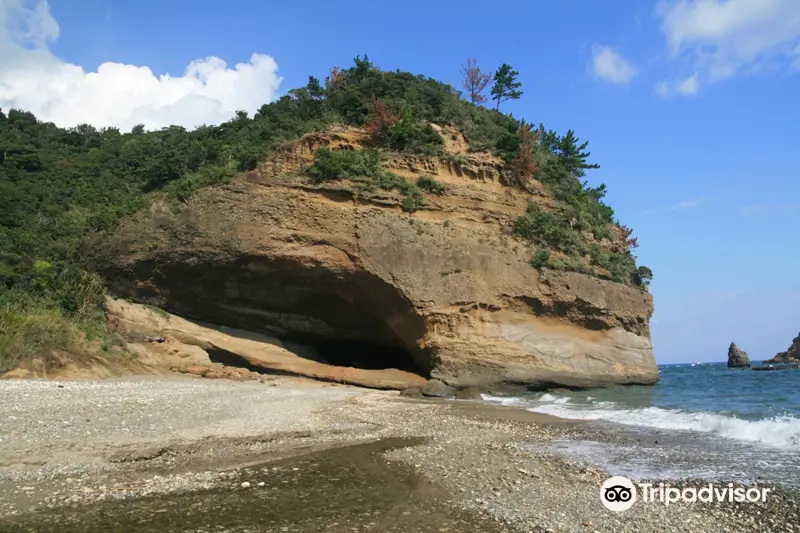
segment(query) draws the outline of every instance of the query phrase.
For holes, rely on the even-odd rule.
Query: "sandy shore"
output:
[[[100,381],[0,380],[0,531],[123,531],[350,532],[354,531],[441,532],[479,531],[494,532],[680,531],[705,532],[800,531],[797,494],[778,490],[767,504],[639,504],[621,514],[606,511],[599,500],[599,487],[609,474],[564,459],[550,451],[547,441],[554,438],[608,440],[616,437],[595,432],[586,426],[523,411],[475,402],[440,402],[405,399],[393,393],[283,378],[266,383],[195,379],[142,377]]]

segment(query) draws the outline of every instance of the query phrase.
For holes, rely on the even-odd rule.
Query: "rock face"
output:
[[[421,389],[421,394],[426,397],[445,398],[451,398],[455,397],[456,391],[455,389],[436,379],[431,379],[425,383]]]
[[[209,376],[209,373],[220,373],[213,368],[211,354],[242,366],[264,369],[279,373],[301,375],[328,381],[347,383],[378,389],[403,389],[414,386],[424,386],[425,379],[416,374],[396,369],[386,369],[380,370],[340,367],[315,361],[313,355],[286,344],[277,339],[256,333],[221,327],[212,327],[195,323],[166,313],[157,313],[143,306],[115,299],[108,299],[106,306],[110,321],[118,333],[130,341],[130,346],[151,352],[146,355],[160,357],[161,362],[181,372],[206,377],[225,377],[231,379],[255,379],[246,369],[221,375]],[[165,343],[154,348],[163,353],[153,353],[142,345],[142,340],[153,333],[165,337]],[[182,364],[173,365],[168,355],[176,356]],[[144,360],[158,367],[158,361]]]
[[[750,359],[747,353],[738,348],[735,343],[731,343],[729,347],[727,364],[728,368],[733,368],[750,367]]]
[[[793,340],[789,348],[785,352],[780,352],[774,357],[764,362],[769,364],[780,363],[800,363],[800,332]]]
[[[261,333],[276,338],[317,347],[324,360],[332,343],[348,350],[358,351],[371,368],[413,368],[420,374],[456,387],[511,388],[589,387],[655,383],[659,378],[648,334],[653,298],[645,291],[571,272],[538,271],[529,265],[530,245],[509,235],[508,227],[535,195],[502,185],[502,165],[490,155],[465,154],[456,159],[396,157],[385,164],[411,181],[429,174],[449,187],[444,196],[426,195],[424,208],[412,214],[402,212],[400,193],[358,191],[344,183],[309,185],[304,178],[291,176],[321,146],[351,148],[359,142],[358,133],[307,135],[264,164],[260,170],[237,178],[232,184],[201,190],[177,213],[159,204],[125,223],[111,239],[105,272],[114,292],[165,309],[180,316]],[[547,206],[548,197],[536,198]]]

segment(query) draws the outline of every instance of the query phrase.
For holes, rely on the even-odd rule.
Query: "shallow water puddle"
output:
[[[394,448],[418,444],[418,439],[389,439],[378,442],[334,449],[268,463],[252,468],[256,473],[229,479],[230,487],[195,493],[103,503],[36,512],[0,520],[0,531],[7,532],[171,532],[351,532],[501,532],[503,528],[476,516],[462,513],[445,505],[444,496],[436,487],[408,469],[386,461],[380,453]],[[240,488],[244,481],[252,484],[251,488]]]

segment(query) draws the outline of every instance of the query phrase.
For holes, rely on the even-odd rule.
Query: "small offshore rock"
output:
[[[241,483],[241,487],[244,488],[250,488],[251,484],[249,482],[245,481],[246,482]]]
[[[750,366],[750,359],[747,353],[737,347],[735,343],[732,342],[729,347],[728,352],[727,368],[741,368]]]

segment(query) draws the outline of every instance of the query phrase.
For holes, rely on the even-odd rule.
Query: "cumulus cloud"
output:
[[[610,83],[623,85],[627,85],[632,79],[638,75],[637,69],[630,64],[625,58],[613,50],[611,47],[602,45],[594,45],[592,48],[592,70],[595,79],[600,79]]]
[[[675,60],[684,62],[691,68],[698,71],[692,83],[680,90],[668,90],[669,94],[696,94],[702,83],[711,83],[754,72],[767,67],[784,67],[794,62],[800,64],[800,4],[797,0],[662,0],[656,8],[671,56]]]
[[[0,0],[0,108],[19,108],[33,112],[39,119],[67,127],[87,123],[100,127],[114,126],[126,130],[140,123],[151,129],[174,124],[189,128],[204,124],[217,124],[231,118],[239,108],[253,113],[263,104],[275,99],[282,79],[277,73],[278,67],[274,59],[267,55],[254,53],[246,63],[240,63],[231,68],[221,58],[211,57],[191,61],[182,76],[156,75],[148,67],[109,62],[99,66],[96,72],[87,72],[80,66],[68,63],[55,56],[48,47],[59,37],[59,27],[45,0]]]

